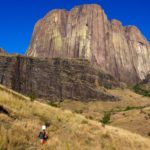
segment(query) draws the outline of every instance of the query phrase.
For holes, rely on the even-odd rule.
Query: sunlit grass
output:
[[[32,102],[27,98],[22,98],[17,96],[11,91],[0,90],[0,104],[10,113],[10,117],[4,114],[0,114],[0,148],[9,150],[25,150],[32,149],[39,150],[37,149],[56,150],[90,150],[94,148],[96,150],[131,150],[150,150],[150,140],[142,137],[136,134],[132,134],[127,131],[107,126],[103,127],[100,122],[92,121],[87,119],[83,116],[72,112],[68,110],[63,110],[36,101]],[[49,138],[45,145],[41,145],[38,139],[38,135],[40,128],[44,124],[48,125],[47,131]]]

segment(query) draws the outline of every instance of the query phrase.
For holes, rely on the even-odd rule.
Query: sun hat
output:
[[[42,127],[42,130],[45,130],[46,128],[46,126],[44,124]]]

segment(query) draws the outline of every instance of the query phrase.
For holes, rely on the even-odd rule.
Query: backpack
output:
[[[43,134],[44,133],[40,132],[38,137],[41,139],[43,139]]]

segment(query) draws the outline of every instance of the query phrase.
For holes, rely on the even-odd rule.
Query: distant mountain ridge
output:
[[[86,5],[78,6],[74,8],[70,11],[62,10],[54,10],[48,13],[43,19],[39,20],[35,26],[31,42],[29,47],[26,53],[27,56],[42,57],[48,57],[53,58],[57,57],[70,58],[84,58],[90,60],[92,63],[97,65],[100,69],[109,73],[119,80],[129,83],[136,83],[145,78],[150,71],[150,44],[137,28],[135,26],[131,26],[123,27],[120,21],[115,20],[109,21],[105,13],[101,7],[95,4]]]

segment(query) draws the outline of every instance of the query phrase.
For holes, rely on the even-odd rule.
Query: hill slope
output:
[[[103,127],[100,123],[90,120],[84,118],[83,116],[72,113],[69,111],[63,110],[56,108],[50,106],[36,101],[32,102],[31,103],[30,99],[23,96],[17,94],[12,91],[2,87],[1,86],[0,91],[1,98],[0,99],[1,110],[0,113],[0,148],[9,150],[13,149],[18,150],[27,150],[31,149],[34,150],[40,149],[73,150],[90,150],[92,149],[101,150],[150,150],[150,140],[142,137],[136,134],[133,134],[127,131],[121,129],[108,126]],[[41,146],[38,141],[37,136],[41,126],[45,122],[48,126],[47,130],[49,137],[49,139],[45,145]]]
[[[139,95],[128,89],[112,89],[107,91],[109,92],[109,93],[117,97],[121,100],[113,102],[109,101],[92,101],[87,103],[80,101],[66,100],[60,103],[56,103],[57,106],[63,109],[67,109],[82,115],[86,117],[94,120],[99,121],[104,117],[106,112],[111,114],[110,115],[110,119],[108,123],[113,126],[118,127],[129,130],[133,133],[135,133],[139,134],[143,136],[150,137],[149,132],[150,134],[150,125],[149,127],[150,121],[150,98]]]

